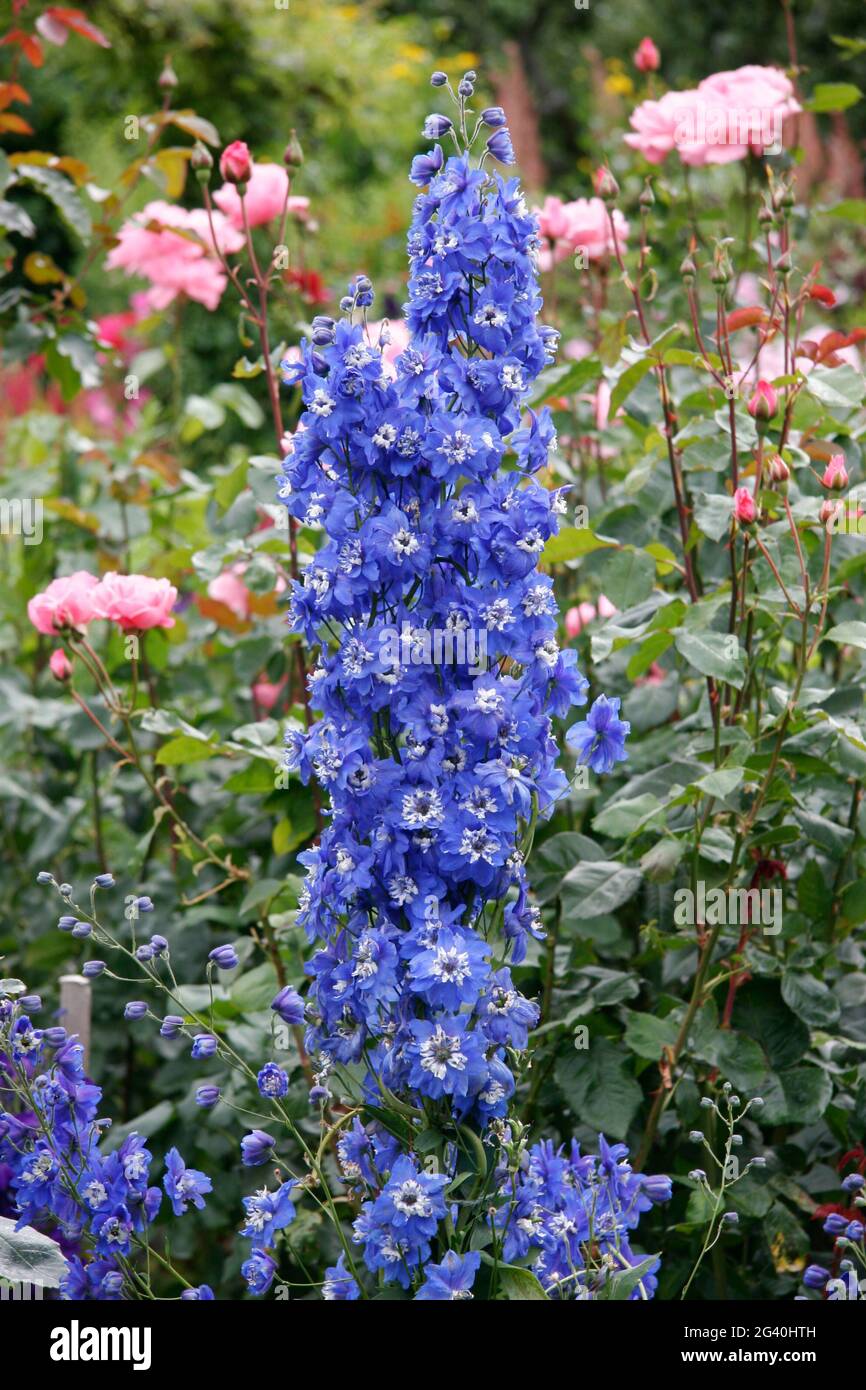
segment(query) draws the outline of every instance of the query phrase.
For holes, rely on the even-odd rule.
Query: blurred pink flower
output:
[[[633,60],[636,68],[642,72],[658,70],[661,61],[660,52],[651,37],[643,37],[634,55]]]
[[[69,678],[72,673],[72,664],[62,648],[58,648],[51,652],[49,660],[49,667],[54,677],[59,681],[63,681]]]
[[[53,635],[60,627],[67,626],[83,627],[99,615],[95,606],[95,591],[99,582],[96,577],[84,571],[77,571],[71,575],[53,580],[46,589],[30,600],[27,607],[28,617],[39,632],[48,635]]]
[[[94,595],[95,615],[118,623],[124,631],[150,629],[155,627],[172,628],[176,622],[171,612],[177,599],[177,590],[166,578],[156,579],[142,575],[121,575],[111,571],[103,576]]]
[[[407,322],[403,318],[387,321],[387,328],[384,320],[369,323],[370,341],[374,344],[381,344],[383,362],[387,369],[386,376],[396,377],[395,363],[397,358],[409,347],[411,336]]]
[[[241,577],[245,570],[245,565],[239,562],[209,582],[207,590],[209,597],[223,604],[233,612],[238,619],[245,620],[249,617],[250,611],[251,592],[243,582]]]
[[[309,208],[309,198],[300,196],[288,196],[289,178],[286,169],[278,164],[253,163],[246,186],[244,200],[248,222],[251,228],[257,227],[283,215],[284,208],[292,215],[303,221],[307,219]],[[242,230],[244,224],[240,197],[234,184],[227,183],[214,193],[213,200],[236,229]]]
[[[265,711],[271,710],[277,702],[287,682],[287,678],[283,677],[280,681],[275,683],[262,680],[257,681],[252,687],[253,696],[258,705]]]
[[[658,100],[643,101],[630,116],[632,131],[623,138],[631,147],[639,150],[650,163],[660,163],[675,149],[684,163],[693,166],[733,162],[745,158],[750,151],[758,155],[782,140],[784,120],[801,109],[794,96],[793,84],[780,69],[748,64],[740,69],[718,73],[703,80],[696,89],[668,92]]]
[[[539,256],[539,266],[544,271],[549,270],[553,264],[576,254],[580,248],[589,262],[601,260],[614,253],[614,241],[606,206],[600,198],[581,198],[566,204],[556,197],[547,197],[542,207],[535,209],[541,234],[548,244],[542,246]],[[629,225],[619,209],[613,209],[613,220],[618,242],[622,248],[629,234]]]
[[[214,311],[228,282],[217,258],[208,216],[204,209],[187,210],[161,200],[154,200],[120,227],[118,244],[109,252],[106,262],[109,269],[120,268],[131,274],[139,274],[150,281],[151,288],[145,296],[147,307],[153,310],[165,309],[180,293]],[[240,250],[244,239],[221,211],[213,212],[213,231],[218,249],[225,255]]]
[[[572,639],[579,635],[584,628],[598,617],[605,618],[612,616],[617,612],[616,608],[605,595],[600,595],[597,607],[589,602],[583,602],[567,611],[564,618],[564,623],[567,636]]]

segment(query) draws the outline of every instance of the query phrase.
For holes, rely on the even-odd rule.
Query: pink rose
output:
[[[579,635],[584,628],[596,618],[597,611],[594,605],[588,602],[583,602],[578,605],[569,609],[565,614],[564,623],[567,636],[572,639]]]
[[[52,635],[61,627],[70,626],[82,628],[99,615],[96,610],[94,592],[98,585],[97,577],[83,571],[77,571],[70,576],[56,579],[49,584],[45,590],[29,601],[27,610],[30,621],[41,634]]]
[[[658,48],[650,37],[645,37],[641,41],[634,55],[633,60],[636,68],[642,72],[655,71],[659,68],[661,59]]]
[[[73,668],[71,663],[62,648],[58,648],[51,652],[49,660],[49,667],[54,677],[59,681],[65,681],[71,676]]]
[[[755,390],[747,405],[748,412],[752,417],[761,422],[768,422],[776,415],[778,408],[778,394],[768,381],[761,378],[758,382]]]
[[[535,209],[541,231],[546,240],[553,241],[552,255],[549,247],[544,247],[539,257],[541,270],[550,270],[551,264],[573,256],[580,250],[589,262],[602,260],[614,252],[614,240],[607,209],[600,198],[581,198],[566,204],[557,199],[548,197],[542,209]],[[629,231],[629,225],[619,209],[613,209],[613,222],[620,248],[624,247]]]
[[[252,164],[249,148],[244,141],[234,141],[223,150],[219,163],[220,172],[224,180],[235,184],[246,183],[250,175]]]
[[[302,221],[306,221],[309,211],[309,198],[297,196],[288,196],[289,178],[286,169],[278,164],[253,164],[245,187],[244,204],[249,225],[253,228],[269,222],[283,215],[284,210]],[[243,214],[240,197],[234,184],[229,182],[214,193],[214,201],[236,229],[243,229]]]
[[[779,69],[748,65],[734,71],[719,73],[703,80],[696,89],[683,92],[668,92],[660,100],[643,102],[629,117],[633,132],[623,137],[630,146],[640,151],[650,163],[660,163],[675,149],[684,164],[699,166],[742,160],[751,151],[759,155],[782,140],[783,121],[801,109],[795,98],[790,80]]]
[[[95,598],[97,616],[116,622],[124,631],[150,629],[155,627],[172,628],[176,622],[170,613],[177,599],[177,590],[166,578],[156,579],[142,575],[122,575],[111,572],[102,577]]]
[[[205,209],[187,210],[161,200],[154,200],[122,225],[118,235],[118,243],[110,252],[106,262],[109,269],[120,268],[131,274],[138,274],[150,281],[151,287],[145,298],[149,310],[164,310],[180,293],[214,311],[217,307],[228,282],[215,253],[217,247],[224,256],[239,251],[245,240],[220,210],[213,213],[213,232]]]

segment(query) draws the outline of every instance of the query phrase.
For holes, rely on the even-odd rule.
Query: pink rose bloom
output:
[[[49,660],[49,667],[54,677],[60,681],[64,681],[70,677],[72,673],[72,665],[63,649],[59,648],[52,651]]]
[[[573,256],[581,249],[588,261],[599,261],[614,253],[614,241],[606,206],[600,198],[581,198],[565,204],[556,198],[548,197],[542,208],[535,210],[543,236],[547,242],[553,242],[553,247],[544,244],[539,255],[539,266],[544,271],[549,270],[553,264]],[[629,225],[619,209],[613,209],[613,221],[620,247],[624,246],[629,233]]]
[[[95,591],[98,585],[97,577],[83,571],[77,571],[70,576],[56,579],[49,584],[45,590],[29,601],[27,610],[30,621],[39,632],[48,635],[53,635],[60,627],[67,626],[84,627],[98,615],[95,604]]]
[[[625,142],[638,151],[652,164],[660,164],[675,149],[685,164],[702,165],[708,162],[708,150],[705,142],[700,141],[699,133],[705,126],[705,103],[697,91],[691,90],[683,92],[669,91],[657,100],[648,100],[640,104],[629,117],[633,132],[624,136]],[[740,158],[739,154],[727,158]]]
[[[96,615],[118,623],[123,630],[144,630],[156,627],[171,628],[176,622],[170,613],[177,599],[177,590],[166,578],[156,579],[142,575],[122,575],[111,572],[102,577],[95,598]]]
[[[208,584],[208,596],[223,604],[232,611],[239,620],[245,621],[250,615],[251,592],[243,582],[241,577],[245,570],[244,564],[236,564],[218,576]]]
[[[252,686],[252,693],[257,704],[265,711],[271,710],[277,702],[287,682],[285,677],[277,683],[260,680]]]
[[[615,605],[603,594],[601,594],[598,603],[598,617],[607,618],[614,616],[618,611]]]
[[[120,227],[118,244],[110,252],[106,262],[109,269],[120,268],[131,274],[138,274],[150,281],[151,288],[145,297],[149,310],[164,310],[180,293],[214,311],[228,282],[217,258],[208,216],[204,209],[187,210],[161,200],[154,200]],[[217,248],[225,255],[238,251],[245,239],[219,210],[213,213],[213,228]]]
[[[795,99],[791,82],[779,69],[748,65],[737,70],[716,74],[702,81],[696,90],[666,93],[659,101],[645,101],[629,117],[633,132],[623,137],[630,146],[640,151],[649,162],[659,164],[675,149],[684,164],[695,166],[732,162],[745,158],[750,150],[759,155],[781,140],[783,121],[801,109]]]
[[[699,83],[698,91],[706,102],[710,116],[718,120],[718,112],[724,112],[726,143],[733,152],[727,158],[744,159],[750,150],[760,156],[769,147],[781,142],[783,121],[788,117],[797,114],[802,109],[795,98],[793,84],[779,68],[747,65],[738,69],[714,74]],[[709,158],[707,162],[722,162]]]
[[[297,196],[288,197],[289,179],[286,169],[277,163],[263,164],[253,163],[245,191],[244,201],[248,222],[252,229],[282,216],[284,209],[301,220],[306,220],[309,210],[309,198]],[[233,183],[227,183],[214,193],[213,200],[236,229],[242,230],[244,226],[240,195]]]

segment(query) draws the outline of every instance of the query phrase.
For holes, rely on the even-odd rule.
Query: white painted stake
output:
[[[75,1033],[84,1049],[84,1066],[86,1071],[89,1065],[91,1030],[91,985],[89,979],[77,974],[70,974],[59,977],[61,1015],[60,1022],[70,1035]]]

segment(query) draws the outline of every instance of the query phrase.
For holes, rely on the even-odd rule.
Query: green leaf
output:
[[[610,914],[631,898],[637,891],[642,878],[641,871],[613,861],[583,862],[569,872],[563,880],[561,889],[564,909],[569,918],[582,921]]]
[[[541,904],[546,903],[555,897],[566,874],[583,860],[598,860],[603,858],[603,851],[595,841],[576,832],[561,832],[544,841],[532,856],[530,877],[534,895]]]
[[[723,800],[733,792],[742,782],[744,775],[744,768],[724,768],[710,773],[696,781],[694,785],[707,795]]]
[[[732,515],[732,502],[730,497],[703,492],[697,495],[694,507],[694,519],[701,532],[711,540],[718,542],[730,531]]]
[[[45,1235],[29,1227],[16,1231],[15,1222],[5,1217],[0,1217],[0,1277],[14,1283],[29,1284],[56,1289],[65,1275],[68,1267],[57,1243]]]
[[[626,368],[621,374],[612,390],[610,399],[609,414],[611,419],[629,396],[652,368],[658,364],[647,354]]]
[[[649,792],[633,798],[622,798],[604,808],[593,820],[593,828],[597,833],[617,839],[621,839],[630,835],[662,808],[661,803]]]
[[[181,735],[163,744],[156,754],[155,761],[162,765],[171,766],[194,763],[206,760],[216,755],[218,750],[208,743],[187,735]]]
[[[570,1050],[558,1058],[554,1072],[556,1081],[577,1120],[615,1139],[623,1139],[643,1099],[643,1092],[629,1069],[629,1063],[622,1050],[605,1039],[592,1039],[590,1048],[585,1051]]]
[[[866,622],[860,621],[847,621],[832,627],[824,636],[824,640],[829,640],[845,646],[852,646],[866,651]]]
[[[781,985],[782,997],[795,1014],[811,1027],[825,1029],[837,1022],[841,1011],[839,1002],[830,989],[813,975],[805,972],[789,969],[784,972]]]
[[[770,1125],[787,1124],[810,1124],[822,1117],[830,1101],[833,1088],[831,1079],[823,1070],[815,1066],[805,1065],[785,1071],[771,1074],[767,1082],[762,1085],[762,1094],[766,1104],[761,1114],[762,1122]]]
[[[602,371],[602,364],[597,356],[588,356],[563,367],[554,368],[543,373],[537,384],[538,389],[530,403],[533,409],[556,397],[570,395],[582,390],[589,383],[597,381]]]
[[[17,181],[27,183],[39,191],[52,202],[69,228],[83,241],[89,240],[92,230],[92,222],[88,211],[71,180],[59,172],[40,166],[23,164],[17,166],[15,172]]]
[[[588,527],[562,527],[559,532],[548,540],[541,557],[541,562],[546,565],[557,564],[581,557],[608,546],[612,543],[596,537]]]
[[[670,633],[665,631],[657,631],[649,634],[631,658],[626,669],[629,679],[634,680],[645,674],[650,667],[672,644],[673,639]]]
[[[536,1276],[530,1270],[516,1266],[506,1265],[498,1265],[499,1287],[508,1301],[549,1301],[547,1295]]]
[[[717,1029],[704,1040],[701,1049],[703,1056],[719,1069],[720,1075],[739,1089],[753,1091],[761,1087],[766,1079],[768,1070],[763,1051],[757,1042],[741,1033],[727,1029]]]
[[[819,114],[845,111],[861,100],[863,94],[857,86],[851,83],[823,83],[817,85],[812,96],[805,104],[805,109]]]
[[[649,1273],[660,1257],[656,1254],[647,1257],[638,1264],[617,1272],[610,1276],[597,1295],[598,1301],[622,1301],[630,1299],[631,1295],[634,1290]]]
[[[278,981],[273,965],[269,962],[265,962],[242,975],[232,983],[230,990],[231,1001],[243,1012],[248,1013],[261,1011],[268,1008],[278,991]]]
[[[866,199],[852,199],[843,200],[831,207],[825,210],[832,215],[852,222],[858,225],[866,226]]]
[[[759,1043],[774,1070],[787,1069],[799,1060],[810,1047],[810,1030],[788,1007],[782,999],[779,983],[766,979],[756,979],[749,982],[738,991],[732,1020],[734,1027]]]
[[[675,643],[677,650],[689,664],[703,675],[723,680],[738,689],[742,687],[745,676],[745,659],[736,636],[711,630],[695,632],[680,628],[675,635]]]
[[[17,204],[3,198],[0,202],[0,227],[23,236],[32,238],[36,235],[37,227],[27,212]]]
[[[652,1061],[658,1060],[666,1047],[673,1047],[679,1031],[678,1025],[670,1016],[663,1019],[647,1013],[628,1012],[624,1041],[627,1046],[639,1056]]]
[[[655,579],[655,560],[642,550],[621,550],[606,558],[601,566],[600,585],[605,594],[618,609],[623,611],[633,607],[645,600],[652,591]]]

